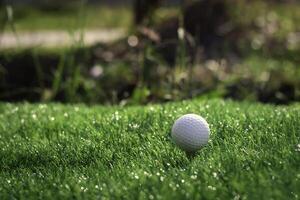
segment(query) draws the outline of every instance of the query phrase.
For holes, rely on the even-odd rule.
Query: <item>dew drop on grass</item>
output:
[[[70,188],[68,184],[65,184],[65,188],[68,190],[70,190]]]
[[[35,120],[37,118],[36,114],[32,114],[32,118]]]
[[[297,144],[295,150],[296,152],[300,152],[300,144]]]
[[[79,188],[84,192],[85,192],[89,189],[84,187],[83,187]]]
[[[162,168],[158,169],[163,173],[165,173],[165,170]]]
[[[43,109],[47,107],[46,106],[45,104],[40,104],[39,107],[39,109]]]
[[[213,172],[213,177],[216,178],[217,178],[217,173],[215,172]]]
[[[237,194],[237,195],[234,196],[234,200],[238,200],[242,198],[239,197],[241,196]]]
[[[14,107],[16,108],[12,109],[11,113],[14,113],[18,111],[20,109],[18,107]]]
[[[137,124],[133,124],[132,127],[134,129],[136,129],[140,126]]]
[[[192,174],[191,179],[196,180],[197,179],[197,175],[193,175]]]
[[[215,191],[217,189],[214,187],[209,185],[208,188],[209,189]]]
[[[151,106],[149,109],[150,111],[154,111],[154,107]]]
[[[112,119],[113,120],[114,120],[118,121],[120,118],[119,112],[117,111],[113,114]]]
[[[298,199],[298,194],[296,194],[293,192],[290,193],[296,198],[294,199]]]

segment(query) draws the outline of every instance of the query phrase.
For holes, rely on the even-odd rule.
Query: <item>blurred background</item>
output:
[[[192,98],[227,98],[276,104],[289,104],[300,100],[300,1],[294,0],[115,0],[0,0],[0,101],[59,102],[97,104],[118,104],[125,105],[155,103]]]

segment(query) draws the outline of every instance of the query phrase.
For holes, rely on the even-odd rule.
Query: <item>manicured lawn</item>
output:
[[[115,107],[53,104],[32,104],[22,103],[16,104],[0,103],[0,199],[52,199],[56,198],[121,199],[279,199],[297,199],[300,195],[300,104],[288,106],[275,106],[252,103],[241,103],[217,100],[195,100],[157,105],[126,107]],[[188,157],[171,142],[170,130],[174,120],[183,114],[192,112],[201,115],[207,119],[211,129],[211,137],[208,145],[192,158]]]

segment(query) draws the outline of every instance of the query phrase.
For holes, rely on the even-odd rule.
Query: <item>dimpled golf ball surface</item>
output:
[[[209,137],[210,131],[209,126],[205,119],[204,120],[201,116],[194,114],[186,114],[177,119],[174,124],[172,128],[172,132],[171,134],[172,138],[176,145],[177,145],[182,149],[185,151],[190,152],[194,152],[198,150],[206,144],[207,144]]]

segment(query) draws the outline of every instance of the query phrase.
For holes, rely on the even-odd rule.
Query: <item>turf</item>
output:
[[[217,100],[196,100],[158,105],[123,107],[116,107],[50,104],[16,104],[0,103],[0,199],[46,199],[63,198],[112,199],[296,199],[300,197],[300,104],[288,106],[277,106],[227,101]],[[175,119],[183,114],[194,112],[206,118],[211,128],[211,137],[208,145],[193,157],[188,156],[172,143],[170,137],[170,129]]]

